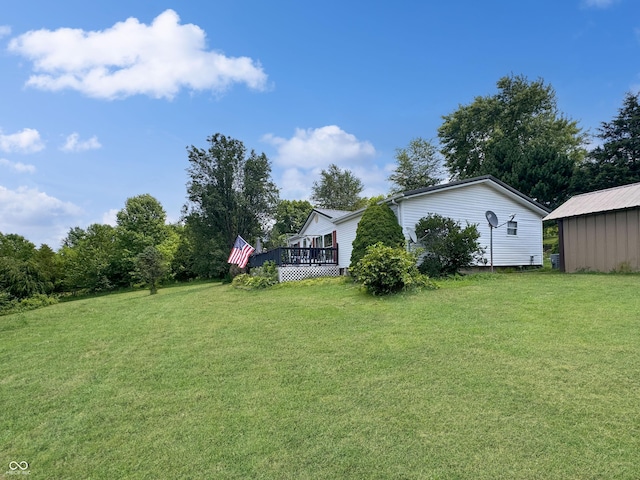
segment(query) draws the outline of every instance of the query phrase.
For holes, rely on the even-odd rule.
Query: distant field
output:
[[[30,478],[118,479],[122,478],[437,479],[638,479],[640,468],[640,275],[490,274],[441,284],[440,290],[373,299],[342,279],[283,285],[267,291],[243,292],[221,284],[200,284],[163,289],[154,297],[143,291],[80,300],[0,318],[0,477],[12,478],[9,462],[27,461]]]

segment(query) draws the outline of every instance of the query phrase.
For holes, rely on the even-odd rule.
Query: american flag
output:
[[[238,235],[234,243],[234,245],[228,260],[228,263],[233,264],[237,264],[240,268],[244,268],[247,264],[250,256],[255,250],[252,246],[247,243],[242,237]]]

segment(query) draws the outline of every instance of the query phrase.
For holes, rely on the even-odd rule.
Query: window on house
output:
[[[323,246],[326,248],[332,247],[332,243],[333,237],[331,233],[324,235],[324,242]]]
[[[507,222],[507,235],[517,235],[517,222],[515,221],[511,221]]]

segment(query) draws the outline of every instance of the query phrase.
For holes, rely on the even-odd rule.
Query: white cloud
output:
[[[296,168],[288,168],[281,173],[280,180],[276,183],[279,185],[281,197],[287,199],[310,199],[312,180],[310,181],[309,175]],[[318,175],[314,175],[316,178]]]
[[[287,139],[268,134],[261,139],[277,148],[277,154],[274,159],[274,164],[283,168],[278,183],[283,198],[298,199],[309,198],[314,180],[318,180],[320,172],[331,164],[335,164],[342,169],[348,169],[365,184],[363,195],[370,196],[385,193],[388,189],[385,183],[387,175],[373,162],[377,152],[371,142],[358,140],[356,136],[348,133],[337,126],[333,125],[312,129],[296,129],[294,136]]]
[[[81,141],[79,139],[79,134],[74,132],[74,133],[68,136],[65,143],[61,148],[62,151],[69,152],[81,152],[85,151],[90,150],[100,149],[102,146],[99,142],[96,136],[94,136],[87,140]]]
[[[72,203],[60,200],[34,188],[22,187],[12,191],[0,185],[0,232],[7,233],[16,233],[23,236],[36,244],[43,243],[49,244],[52,248],[56,248],[68,229],[70,225],[74,225],[83,213],[82,209]]]
[[[6,159],[0,158],[0,165],[4,166],[10,169],[19,173],[35,173],[36,167],[32,165],[26,164],[19,162],[12,162]]]
[[[116,226],[117,224],[117,214],[119,210],[117,209],[110,209],[110,210],[104,213],[102,217],[102,223],[107,225]]]
[[[11,34],[11,27],[4,25],[0,25],[0,38],[7,36]]]
[[[43,150],[45,147],[37,130],[29,128],[26,128],[21,131],[13,134],[5,135],[0,132],[0,150],[9,153],[17,152],[18,153],[34,153]]]
[[[27,85],[45,90],[56,91],[64,89],[74,89],[90,97],[112,99],[142,94],[157,98],[173,98],[182,87],[193,90],[211,90],[217,93],[223,92],[233,84],[242,83],[253,89],[262,90],[266,89],[267,77],[259,63],[247,57],[228,57],[218,52],[206,50],[206,34],[199,26],[191,24],[179,24],[180,18],[174,10],[166,10],[147,25],[132,17],[103,31],[86,31],[79,29],[61,28],[54,31],[42,29],[28,32],[11,40],[9,50],[33,61],[35,74],[29,78]]]
[[[606,8],[612,5],[618,1],[619,0],[584,0],[583,2],[584,6],[588,7],[605,8]]]
[[[277,147],[278,154],[274,162],[282,166],[301,168],[307,170],[319,167],[325,167],[332,163],[339,164],[345,163],[350,164],[359,163],[374,157],[376,153],[375,149],[369,141],[359,141],[355,136],[344,131],[337,126],[332,125],[314,129],[296,129],[295,134],[292,138],[286,139],[268,134],[263,136],[263,140]]]

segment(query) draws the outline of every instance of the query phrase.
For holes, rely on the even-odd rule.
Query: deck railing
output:
[[[268,261],[272,261],[279,266],[306,265],[338,265],[338,247],[325,248],[279,247],[273,250],[250,256],[249,267],[259,267]]]

